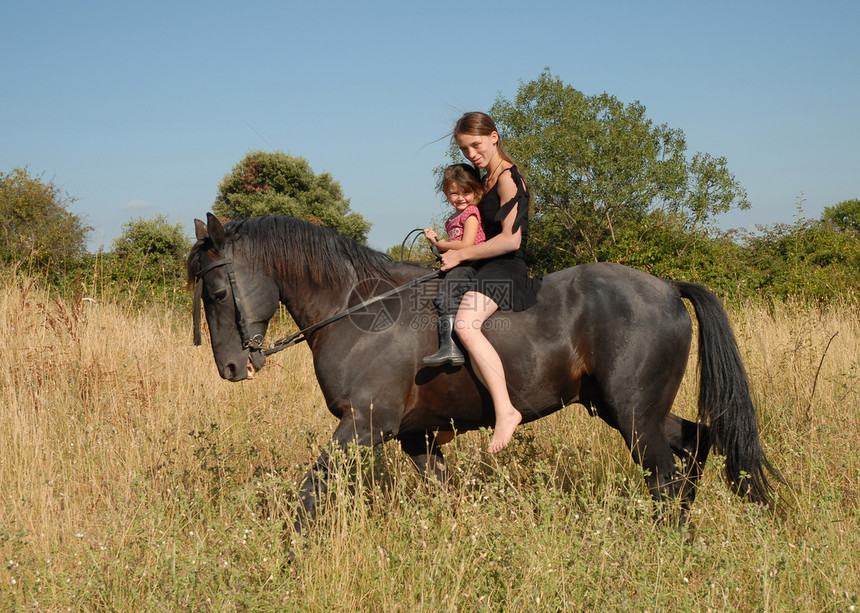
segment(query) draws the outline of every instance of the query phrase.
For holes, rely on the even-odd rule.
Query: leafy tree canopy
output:
[[[58,266],[80,258],[85,252],[86,237],[91,228],[84,225],[80,217],[66,210],[75,200],[51,182],[45,183],[38,177],[32,177],[26,169],[18,168],[8,173],[0,172],[0,260],[10,263],[44,271],[55,272]]]
[[[846,231],[860,232],[860,199],[851,199],[839,203],[831,207],[825,207],[822,217],[822,221],[834,223],[839,229]]]
[[[513,100],[498,98],[490,111],[503,135],[505,147],[526,173],[536,212],[535,225],[549,224],[556,228],[543,234],[565,239],[553,246],[565,253],[554,258],[567,265],[599,258],[603,241],[618,242],[626,225],[637,225],[657,208],[679,216],[686,231],[697,232],[708,227],[713,217],[734,207],[749,208],[746,192],[728,170],[725,159],[698,153],[687,159],[685,138],[682,131],[653,123],[645,114],[645,107],[637,102],[625,104],[609,94],[587,96],[553,76],[547,69],[536,80],[522,84]]]
[[[240,218],[272,214],[284,214],[311,221],[320,225],[330,227],[365,244],[370,225],[360,214],[351,211],[348,199],[344,197],[340,184],[327,173],[315,174],[304,158],[291,156],[281,152],[272,153],[257,151],[249,154],[221,181],[213,209],[217,215],[230,218]]]

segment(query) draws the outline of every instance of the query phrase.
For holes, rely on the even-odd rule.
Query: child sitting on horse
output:
[[[442,253],[477,245],[485,241],[483,226],[477,206],[483,195],[483,187],[478,170],[468,164],[456,164],[445,168],[437,190],[443,192],[455,211],[445,222],[447,240],[440,240],[434,229],[428,228],[424,230],[425,237]],[[439,351],[423,359],[424,364],[430,366],[441,366],[448,363],[455,366],[463,365],[465,361],[464,355],[454,342],[452,335],[455,318],[464,290],[474,276],[475,270],[467,266],[459,266],[447,272],[442,281],[434,303],[438,311]]]

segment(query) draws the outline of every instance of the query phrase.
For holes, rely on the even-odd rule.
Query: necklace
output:
[[[504,160],[502,157],[496,165],[491,172],[490,171],[486,177],[485,182],[485,183],[489,183],[496,171],[501,165]]]

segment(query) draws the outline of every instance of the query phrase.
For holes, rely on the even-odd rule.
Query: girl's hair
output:
[[[468,135],[489,136],[494,132],[498,132],[497,128],[492,118],[488,115],[482,112],[466,112],[456,123],[452,135],[452,139],[456,144],[456,140],[459,135]],[[501,141],[501,135],[499,139],[497,146],[502,159],[512,164],[516,164],[509,154],[505,150]]]
[[[448,166],[444,171],[437,185],[437,191],[441,192],[447,196],[450,189],[454,186],[458,186],[472,193],[476,196],[476,203],[480,200],[483,195],[483,188],[479,172],[476,168],[469,164],[462,163]]]

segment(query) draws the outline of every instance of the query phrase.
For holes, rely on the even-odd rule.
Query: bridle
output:
[[[226,270],[237,315],[237,325],[244,350],[258,351],[267,356],[307,340],[307,335],[325,326],[364,308],[438,276],[441,272],[436,270],[364,301],[332,316],[288,336],[277,340],[270,345],[265,345],[262,333],[251,336],[248,330],[244,311],[230,257],[224,256],[205,265],[195,275],[195,285],[193,310],[194,344],[201,345],[201,316],[200,307],[202,299],[203,277],[212,270],[224,266]]]
[[[235,274],[229,257],[225,256],[220,259],[212,261],[198,271],[195,275],[195,286],[193,312],[194,340],[195,345],[201,345],[201,315],[200,308],[202,299],[203,277],[212,270],[224,266],[226,270],[237,315],[237,325],[242,343],[243,349],[261,350],[263,338],[260,334],[251,337],[249,333],[241,299],[238,292]]]

